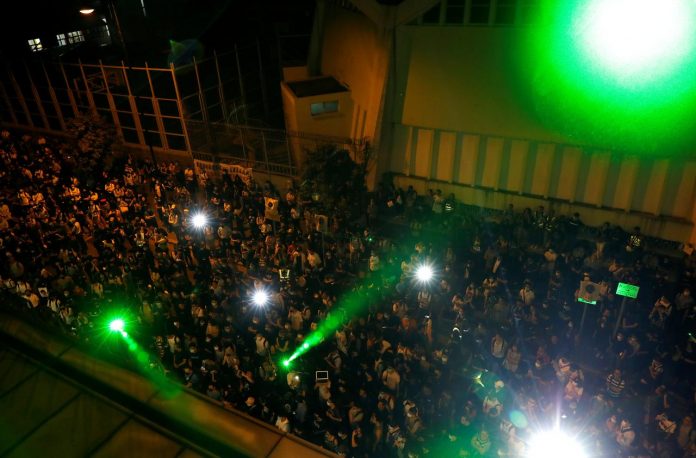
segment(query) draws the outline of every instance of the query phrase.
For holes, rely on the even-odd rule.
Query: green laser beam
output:
[[[286,368],[295,360],[305,354],[320,343],[353,317],[358,315],[370,304],[379,299],[381,292],[378,288],[371,288],[366,284],[372,280],[366,277],[365,284],[359,285],[342,297],[334,307],[335,312],[331,312],[325,320],[321,322],[315,331],[308,335],[304,342],[287,359],[281,360],[281,364]],[[412,283],[419,284],[421,288],[435,279],[435,269],[427,263],[428,279],[425,281],[422,269],[416,269],[411,278]],[[401,273],[399,265],[393,265],[390,269],[386,269],[380,273],[382,278],[399,277]]]
[[[112,336],[119,337],[125,343],[125,347],[132,356],[142,373],[146,375],[161,391],[164,395],[170,397],[180,392],[181,388],[167,378],[164,374],[157,372],[151,370],[149,366],[151,354],[141,347],[139,343],[126,331],[126,328],[136,323],[128,318],[128,313],[124,313],[120,316],[110,315],[104,327],[108,329],[108,333],[104,337]]]

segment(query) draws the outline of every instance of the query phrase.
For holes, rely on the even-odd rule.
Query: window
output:
[[[445,22],[447,24],[462,24],[464,20],[465,12],[465,6],[466,0],[448,0],[446,5]]]
[[[516,6],[517,0],[498,0],[497,3],[495,22],[497,24],[506,25],[515,24]]]
[[[68,43],[72,44],[73,43],[85,42],[85,39],[82,31],[74,31],[72,32],[68,32],[67,35]]]
[[[36,39],[30,39],[29,38],[28,43],[32,52],[37,52],[42,50],[43,48],[41,42],[39,38],[34,38]]]
[[[57,38],[58,46],[63,46],[67,45],[67,41],[66,36],[65,34],[59,34],[55,37]]]
[[[470,23],[475,24],[488,24],[489,20],[490,12],[490,6],[491,0],[472,0],[470,15]]]
[[[333,100],[335,101],[330,101],[314,103],[310,104],[310,111],[312,116],[330,113],[338,112],[338,100]]]
[[[440,24],[440,10],[441,6],[439,2],[438,4],[423,14],[422,21],[423,24]]]

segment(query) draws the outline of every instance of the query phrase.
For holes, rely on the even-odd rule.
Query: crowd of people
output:
[[[114,153],[100,130],[84,124],[77,144],[5,131],[0,135],[0,246],[4,262],[0,264],[0,288],[34,318],[51,322],[82,340],[107,339],[105,316],[130,316],[129,333],[151,354],[147,370],[163,374],[229,408],[237,409],[346,457],[525,456],[538,432],[558,428],[575,438],[590,456],[671,457],[696,456],[696,428],[692,425],[696,398],[696,307],[692,295],[696,256],[668,257],[652,253],[639,229],[628,235],[613,227],[587,228],[577,214],[567,217],[544,209],[492,212],[464,206],[436,190],[423,197],[383,182],[374,194],[363,219],[354,221],[302,200],[291,182],[283,189],[225,174],[218,180],[196,174],[191,167],[170,162],[153,163]],[[639,297],[622,306],[616,291],[618,281],[640,286]],[[595,304],[583,304],[581,282],[598,287]],[[309,340],[313,344],[287,367],[280,363]],[[278,199],[278,215],[267,220],[265,198]],[[416,274],[423,265],[433,270],[430,282]],[[262,289],[269,300],[257,304],[253,295]]]

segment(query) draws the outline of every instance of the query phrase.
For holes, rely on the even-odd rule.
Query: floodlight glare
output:
[[[260,306],[265,306],[269,299],[268,293],[267,293],[263,290],[257,290],[253,295],[252,299],[255,305]]]
[[[538,433],[532,437],[528,444],[527,454],[525,456],[528,458],[553,458],[558,457],[561,452],[564,458],[587,458],[582,446],[573,438],[559,430],[555,430],[545,431]]]
[[[417,280],[423,283],[427,283],[433,278],[434,274],[432,267],[428,265],[421,265],[416,271],[416,276]]]
[[[82,14],[85,15],[89,15],[93,13],[94,12],[94,8],[82,8],[78,11]]]
[[[109,328],[111,331],[116,332],[123,333],[124,331],[125,323],[123,319],[118,318],[113,320],[109,323]]]
[[[194,215],[192,219],[192,223],[195,228],[200,229],[206,226],[207,222],[207,217],[202,213],[198,213]]]

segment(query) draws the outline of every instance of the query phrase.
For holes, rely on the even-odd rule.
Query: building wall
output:
[[[304,133],[321,135],[347,139],[350,135],[354,106],[350,92],[332,93],[298,98],[285,83],[281,83],[286,128],[291,131],[300,131]],[[324,114],[312,115],[310,106],[315,103],[327,102],[328,101],[338,101],[338,111]]]
[[[324,36],[321,58],[321,74],[332,76],[351,89],[354,102],[354,111],[352,115],[351,137],[357,139],[366,137],[374,139],[378,125],[383,90],[386,79],[388,56],[385,39],[377,26],[361,13],[348,10],[328,2],[326,6]]]
[[[696,158],[652,158],[618,153],[590,145],[580,145],[545,127],[537,118],[517,84],[515,65],[515,28],[475,27],[402,26],[398,28],[393,53],[396,64],[387,93],[394,95],[385,122],[393,125],[388,143],[381,151],[389,156],[384,169],[407,177],[405,183],[417,176],[420,186],[453,190],[467,203],[501,208],[511,202],[509,196],[522,196],[526,199],[518,201],[544,205],[543,199],[549,199],[561,210],[575,209],[591,220],[601,220],[623,225],[640,223],[645,231],[674,240],[696,239],[692,231],[695,210]],[[676,222],[677,226],[664,226],[667,220]]]
[[[346,92],[318,95],[298,98],[285,82],[281,82],[281,92],[286,130],[293,132],[300,132],[304,134],[313,134],[343,139],[350,139],[354,108],[351,92]],[[289,141],[293,157],[293,163],[299,165],[304,164],[306,157],[305,150],[317,148],[316,142],[309,137],[304,139],[300,136],[292,136]],[[311,115],[311,104],[325,101],[338,101],[338,112],[315,115]]]

